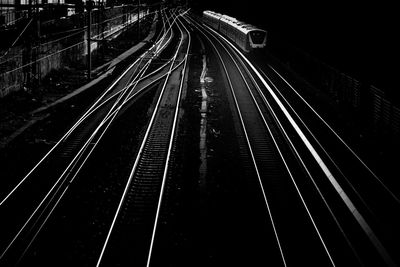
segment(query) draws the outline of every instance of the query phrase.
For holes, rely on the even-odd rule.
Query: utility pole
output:
[[[138,42],[140,39],[140,0],[138,0],[138,17],[137,15],[138,23]]]
[[[36,0],[36,6],[35,10],[34,19],[36,23],[33,24],[34,34],[34,40],[33,44],[34,46],[33,57],[32,59],[35,63],[31,66],[33,66],[33,74],[35,77],[35,87],[40,85],[41,81],[41,62],[35,62],[38,58],[41,51],[40,48],[41,48],[40,43],[40,15],[39,2],[40,1]]]
[[[89,0],[86,2],[87,16],[87,24],[88,22],[87,29],[87,75],[89,82],[91,79],[91,13],[93,1]]]
[[[26,47],[27,51],[26,55],[26,62],[30,63],[32,60],[32,50],[33,34],[30,30],[29,33],[28,42]],[[32,69],[34,68],[31,63],[26,70],[26,83],[28,86],[29,88],[31,85],[31,77]],[[32,8],[32,0],[29,0],[28,5],[29,5],[28,14],[28,19],[33,19]]]

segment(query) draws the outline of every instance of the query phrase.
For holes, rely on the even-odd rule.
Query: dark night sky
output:
[[[397,65],[400,59],[400,52],[399,29],[395,24],[400,24],[394,2],[388,3],[381,1],[362,1],[340,0],[336,1],[328,0],[322,0],[318,2],[281,0],[275,1],[262,1],[248,0],[244,1],[206,0],[199,2],[193,0],[192,4],[200,8],[213,10],[233,16],[240,20],[254,24],[267,30],[270,38],[278,37],[286,40],[321,59],[340,70],[358,79],[369,82],[386,91],[392,96],[400,95],[394,90],[400,90],[397,81],[399,67]]]

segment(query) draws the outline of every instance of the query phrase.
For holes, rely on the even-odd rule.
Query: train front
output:
[[[262,48],[266,46],[267,32],[263,30],[258,29],[254,29],[249,32],[249,39],[250,47],[253,48]]]

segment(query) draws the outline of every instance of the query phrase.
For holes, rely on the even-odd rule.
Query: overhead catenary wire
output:
[[[15,71],[17,71],[24,68],[50,57],[63,52],[69,49],[71,49],[77,46],[86,42],[86,40],[84,40],[77,43],[71,45],[67,47],[54,52],[48,55],[42,57],[36,60],[30,62],[18,67],[11,70],[5,71],[7,72],[0,73],[0,75],[6,75]],[[38,47],[47,45],[54,42],[59,41],[63,39],[69,38],[80,33],[84,31],[88,27],[84,26],[80,31],[61,38],[59,39],[50,41],[46,43],[44,43],[32,48],[33,49],[37,49]],[[0,63],[1,64],[8,62],[8,59]],[[19,57],[21,56],[16,56],[10,59],[14,58]],[[108,32],[108,30],[107,30],[103,32]]]
[[[55,42],[59,42],[65,39],[67,39],[74,36],[75,35],[79,35],[77,34],[81,33],[87,29],[87,26],[69,30],[66,31],[53,33],[53,35],[65,33],[73,31],[77,31],[66,36],[40,44],[32,48],[32,49],[36,49],[39,47],[48,45]],[[1,64],[3,64],[13,60],[14,59],[18,57],[21,57],[21,55],[16,55],[16,56],[9,58],[1,62],[0,63]],[[122,16],[118,16],[98,23],[93,24],[93,26],[95,26],[109,21],[114,20]],[[0,57],[1,58],[3,58],[15,44],[13,44],[4,55]],[[125,15],[129,13],[126,13],[122,15]]]
[[[16,22],[22,20],[22,19],[26,19],[26,17],[22,17],[18,18],[14,20],[8,22],[4,25],[9,26],[15,24]]]
[[[59,42],[63,40],[63,39],[67,39],[84,31],[86,27],[82,27],[84,28],[75,29],[80,31],[71,34],[67,36],[62,37],[54,40],[49,41],[45,43],[42,43],[36,46],[31,48],[33,51],[33,49],[37,49],[44,46],[48,45],[55,42]],[[4,64],[10,62],[12,62],[15,58],[19,58],[22,57],[22,54],[18,54],[5,60],[1,62],[0,63],[0,64]]]
[[[57,51],[53,53],[40,58],[34,61],[32,61],[28,63],[14,69],[0,74],[1,75],[5,75],[10,73],[21,69],[36,63],[47,58],[60,53],[67,50],[84,43],[86,41],[82,41],[80,42],[75,44]]]
[[[18,41],[24,33],[33,20],[33,18],[31,18],[28,22],[27,24],[22,31],[14,41],[12,44],[7,50],[0,58],[2,58],[7,55],[10,50]]]
[[[17,22],[23,19],[27,19],[28,17],[28,12],[27,10],[3,9],[4,10],[0,10],[0,15],[4,17],[5,19],[5,20],[4,24],[0,26],[0,28],[7,28],[8,26],[16,24],[16,22]],[[12,20],[9,19],[12,18]],[[8,17],[8,21],[7,19]]]

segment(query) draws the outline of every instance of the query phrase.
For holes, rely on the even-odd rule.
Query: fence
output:
[[[44,32],[52,32],[45,27],[54,27],[54,24],[60,24],[59,28],[65,30],[68,35],[58,39],[47,42],[31,48],[23,46],[13,47],[5,57],[0,59],[0,97],[4,97],[11,92],[19,90],[25,86],[35,85],[52,70],[59,69],[62,67],[71,67],[75,68],[80,65],[84,68],[87,52],[87,36],[86,27],[82,26],[86,20],[86,14],[76,14],[67,19],[61,20],[54,23],[43,24]],[[137,21],[138,17],[135,9],[125,6],[112,9],[98,10],[94,10],[92,16],[92,20],[91,39],[103,39],[111,36]],[[101,44],[96,41],[92,42],[91,51],[95,53]],[[142,10],[140,19],[149,14],[149,10]],[[65,28],[61,25],[69,25]],[[82,27],[76,28],[78,26]]]
[[[269,51],[289,68],[301,76],[315,87],[325,92],[338,102],[351,108],[358,119],[363,122],[368,129],[372,128],[375,134],[384,138],[388,138],[388,141],[400,146],[400,108],[389,99],[384,91],[374,86],[356,79],[330,66],[309,54],[281,40],[276,41],[269,45]]]
[[[0,97],[3,97],[13,91],[19,90],[23,87],[37,83],[52,70],[61,68],[63,66],[72,66],[81,60],[84,56],[84,30],[57,40],[52,41],[30,48],[23,46],[14,47],[9,53],[10,57],[4,60],[0,64],[0,68],[1,72],[0,77]]]

